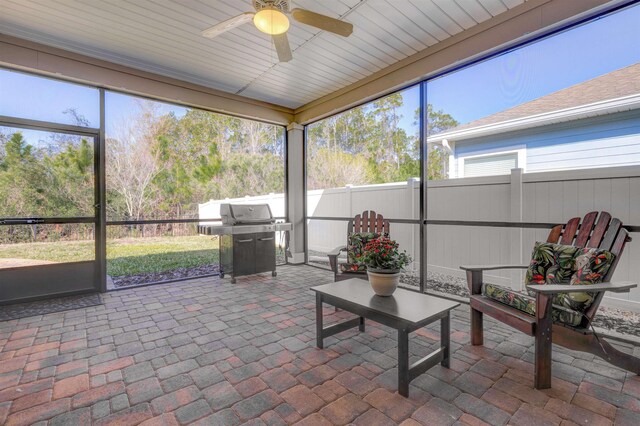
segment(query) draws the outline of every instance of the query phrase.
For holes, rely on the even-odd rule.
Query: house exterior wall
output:
[[[527,173],[536,172],[624,166],[640,164],[640,109],[597,117],[536,128],[455,142],[454,163],[449,177],[464,177],[462,169],[464,159],[476,156],[518,151],[523,162],[517,165]]]

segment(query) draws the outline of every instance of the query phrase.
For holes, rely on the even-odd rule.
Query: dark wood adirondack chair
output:
[[[525,269],[529,266],[512,265],[502,266],[467,266],[461,267],[466,273],[470,295],[471,321],[471,345],[483,345],[483,314],[486,314],[527,334],[535,337],[535,357],[534,386],[538,389],[551,388],[551,378],[552,342],[572,350],[587,352],[602,358],[615,366],[640,374],[640,359],[617,350],[603,339],[597,337],[589,326],[595,315],[606,291],[619,292],[628,292],[638,284],[627,282],[610,282],[617,263],[621,256],[626,243],[632,240],[619,219],[612,219],[608,212],[590,212],[581,221],[579,217],[569,220],[567,224],[553,227],[548,237],[547,242],[586,248],[600,248],[612,252],[615,256],[614,262],[601,283],[586,286],[556,285],[531,285],[526,287],[535,292],[536,314],[533,316],[484,296],[482,292],[484,271],[502,269]],[[595,299],[582,315],[581,321],[578,327],[552,321],[552,299],[555,294],[576,292],[578,286],[581,291],[597,292]]]
[[[353,219],[348,222],[347,231],[347,238],[350,234],[357,233],[368,233],[389,234],[390,230],[390,226],[389,221],[384,219],[382,215],[378,214],[374,211],[365,211],[361,214],[356,215]],[[345,272],[340,271],[340,266],[338,263],[338,256],[343,252],[347,250],[347,245],[337,247],[328,254],[331,268],[334,273],[334,280],[339,281],[357,277],[367,279],[366,271],[353,272],[349,271]]]

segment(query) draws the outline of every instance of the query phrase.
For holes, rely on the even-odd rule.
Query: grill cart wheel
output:
[[[272,271],[272,277],[276,277],[277,276],[277,272],[276,271]]]

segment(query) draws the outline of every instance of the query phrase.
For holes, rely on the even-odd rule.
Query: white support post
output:
[[[305,199],[304,182],[305,178],[304,173],[304,127],[295,122],[287,125],[287,167],[288,183],[287,187],[288,205],[287,217],[293,226],[289,241],[289,247],[292,257],[288,259],[289,263],[296,264],[304,263],[305,259],[305,220],[304,203]]]
[[[510,221],[515,222],[521,222],[523,218],[523,169],[517,168],[511,170],[510,183]],[[514,228],[509,231],[510,237],[510,258],[509,260],[511,264],[522,264],[523,260],[522,256],[523,230],[520,228]],[[524,290],[524,272],[521,270],[511,270],[511,274],[510,278],[512,283],[513,289],[519,291]]]
[[[411,219],[419,219],[419,207],[420,199],[419,194],[416,194],[416,187],[419,187],[419,179],[413,178],[409,178],[407,181],[407,189],[408,193],[406,199],[409,200],[410,216]],[[415,232],[412,228],[410,232],[411,238],[411,255],[414,260],[419,259],[420,247],[420,241],[419,232]],[[416,261],[411,264],[411,269],[415,270]]]

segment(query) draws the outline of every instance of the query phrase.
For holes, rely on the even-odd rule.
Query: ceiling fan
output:
[[[288,62],[293,58],[286,33],[290,25],[286,14],[290,14],[293,19],[301,23],[315,27],[347,38],[353,31],[353,24],[303,9],[297,8],[290,9],[290,0],[251,0],[256,12],[246,12],[221,22],[203,31],[202,36],[212,38],[241,25],[253,21],[254,25],[261,31],[272,36],[276,51],[280,62]]]

